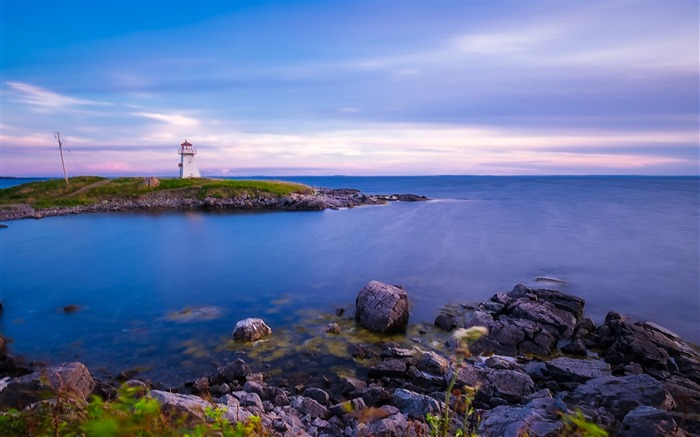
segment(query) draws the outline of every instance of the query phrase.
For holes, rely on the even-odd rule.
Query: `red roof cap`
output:
[[[190,144],[185,138],[185,141],[180,145],[183,146],[192,146],[191,142]]]

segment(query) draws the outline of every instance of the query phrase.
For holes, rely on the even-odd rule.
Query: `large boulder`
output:
[[[40,400],[54,397],[59,391],[62,396],[85,401],[95,387],[95,382],[86,366],[79,362],[71,362],[61,364],[19,377],[11,379],[0,393],[0,408],[4,409],[11,408],[21,409]]]
[[[388,333],[399,332],[405,330],[409,317],[409,300],[406,291],[399,287],[386,284],[376,281],[371,281],[360,290],[356,299],[356,318],[360,325],[374,332],[381,333]]]
[[[272,332],[271,328],[261,319],[257,318],[247,318],[236,323],[233,334],[234,341],[239,342],[253,342],[270,335]]]

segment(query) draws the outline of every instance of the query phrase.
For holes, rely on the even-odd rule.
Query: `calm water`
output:
[[[312,311],[331,314],[338,305],[350,308],[359,289],[371,279],[404,286],[413,304],[411,323],[433,320],[440,307],[449,302],[477,302],[519,284],[549,286],[532,280],[541,275],[565,279],[569,284],[558,288],[587,299],[586,313],[600,323],[609,309],[660,323],[696,343],[700,341],[700,178],[556,177],[313,177],[284,178],[317,186],[358,188],[367,193],[418,193],[436,199],[430,202],[393,204],[336,211],[287,213],[218,213],[192,212],[95,214],[9,222],[9,228],[0,230],[0,286],[5,309],[0,318],[0,331],[15,340],[13,350],[33,358],[57,361],[78,358],[91,366],[113,371],[168,362],[174,375],[197,373],[222,353],[237,319],[262,316],[276,332],[289,331]],[[221,317],[183,322],[168,315],[195,306],[217,306]],[[82,310],[66,315],[59,309],[73,303]]]

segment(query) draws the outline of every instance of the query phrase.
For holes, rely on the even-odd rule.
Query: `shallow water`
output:
[[[165,367],[174,375],[193,376],[235,351],[228,340],[237,319],[261,316],[287,343],[301,340],[293,334],[341,306],[350,309],[358,290],[371,279],[405,286],[413,306],[410,323],[432,322],[440,307],[450,302],[478,302],[519,283],[560,289],[587,299],[586,313],[600,323],[609,309],[662,324],[694,342],[700,342],[700,178],[568,177],[311,177],[285,179],[326,187],[350,187],[377,194],[406,193],[424,194],[436,200],[320,212],[233,213],[189,212],[95,214],[9,222],[9,228],[0,230],[0,288],[5,309],[0,319],[1,333],[14,339],[13,350],[33,358],[57,360],[78,359],[109,372],[137,366]],[[533,282],[536,276],[551,276],[568,281],[567,286]],[[200,316],[197,307],[214,307],[214,316]],[[72,304],[81,308],[68,315],[60,308]],[[307,341],[314,333],[303,333]]]

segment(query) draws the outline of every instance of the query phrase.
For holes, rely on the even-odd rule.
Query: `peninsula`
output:
[[[383,204],[390,201],[417,201],[428,200],[423,196],[410,194],[368,195],[354,189],[329,189],[279,181],[239,180],[204,178],[189,178],[123,177],[111,179],[95,176],[70,177],[67,184],[60,179],[28,183],[0,190],[0,221],[84,213],[147,210],[175,210],[198,209],[235,210],[272,210],[307,211],[346,208],[358,206]]]

